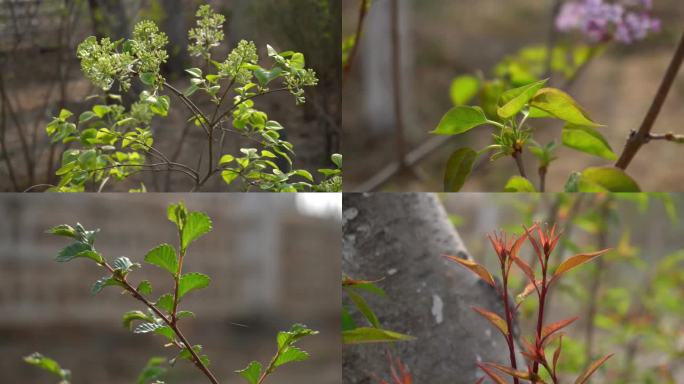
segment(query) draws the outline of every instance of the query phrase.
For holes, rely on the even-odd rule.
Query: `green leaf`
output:
[[[159,297],[159,298],[156,303],[157,306],[162,309],[169,313],[173,312],[173,304],[174,300],[172,295],[168,293],[166,293]]]
[[[178,228],[182,230],[184,224],[187,216],[187,211],[183,203],[179,202],[178,204],[170,204],[167,208],[167,216],[168,220],[176,224]]]
[[[144,334],[154,332],[158,329],[163,327],[162,325],[155,323],[149,322],[145,322],[147,323],[142,323],[136,326],[133,331],[136,334]]]
[[[170,98],[167,96],[159,96],[155,102],[149,105],[151,111],[156,114],[162,116],[167,116],[170,106]]]
[[[159,379],[161,377],[166,373],[168,369],[164,366],[167,364],[167,359],[162,357],[153,357],[148,360],[146,365],[142,371],[139,375],[137,379],[136,384],[146,384],[153,380]]]
[[[178,265],[176,251],[173,246],[166,244],[161,244],[147,253],[144,258],[145,262],[152,264],[166,270],[173,275],[177,275]]]
[[[538,81],[524,86],[506,91],[501,95],[498,103],[499,107],[497,110],[497,114],[502,118],[507,119],[514,116],[523,109],[541,88],[545,85],[548,80],[544,80]]]
[[[278,367],[287,363],[299,361],[303,361],[309,358],[309,354],[295,346],[290,346],[281,351],[281,352],[278,356],[273,365],[274,367]]]
[[[149,316],[143,312],[138,310],[132,310],[134,311],[129,311],[124,314],[122,318],[122,323],[125,329],[131,330],[132,322],[138,320],[145,321],[149,322],[151,320]]]
[[[479,90],[479,81],[477,77],[470,75],[464,75],[455,78],[451,83],[450,94],[453,104],[457,106],[466,104],[476,96]]]
[[[606,189],[611,192],[641,192],[640,188],[636,182],[621,169],[612,167],[591,167],[586,169],[582,173],[582,178],[594,183]]]
[[[127,257],[119,257],[112,263],[112,267],[113,267],[115,271],[118,271],[124,275],[134,268],[140,268],[140,264],[131,262],[131,260]]]
[[[343,331],[342,334],[343,343],[346,344],[379,343],[408,341],[416,339],[415,337],[379,328],[362,327],[347,331]]]
[[[592,127],[567,124],[563,129],[562,136],[564,145],[570,148],[610,160],[615,160],[617,157],[606,140],[597,130]]]
[[[88,121],[98,116],[93,112],[91,111],[84,111],[79,117],[79,123],[83,123]]]
[[[453,153],[449,158],[447,164],[444,179],[444,188],[445,192],[457,192],[460,190],[471,173],[474,162],[477,157],[477,152],[469,148],[460,148]]]
[[[595,127],[601,125],[592,121],[584,110],[577,104],[573,98],[563,91],[553,88],[544,88],[539,91],[530,102],[530,106],[534,107],[558,119],[563,120],[573,125],[590,126]]]
[[[151,283],[147,280],[142,280],[138,285],[136,289],[140,294],[146,295],[150,295],[152,292],[152,287]]]
[[[534,185],[527,179],[520,176],[512,176],[508,181],[504,189],[505,192],[536,192]]]
[[[462,106],[456,106],[447,112],[442,118],[436,129],[430,132],[434,134],[449,135],[454,135],[466,132],[476,127],[487,123],[488,121],[482,109],[478,107]]]
[[[54,374],[64,381],[59,384],[68,384],[68,382],[71,378],[71,373],[69,370],[61,368],[61,366],[54,360],[43,355],[39,353],[35,352],[28,356],[24,357],[24,361],[29,364]]]
[[[189,68],[191,69],[186,69],[185,71],[195,78],[201,78],[202,76],[202,70],[199,68]]]
[[[376,315],[374,313],[363,297],[357,293],[351,288],[345,288],[345,291],[355,305],[374,328],[380,328],[380,325]]]
[[[223,179],[226,183],[227,184],[231,184],[239,175],[240,174],[232,170],[224,170],[221,174]]]
[[[283,71],[280,67],[276,67],[271,70],[267,70],[263,68],[258,68],[253,72],[255,77],[259,83],[260,87],[265,87],[272,81],[279,77],[283,72]]]
[[[192,212],[187,215],[184,226],[182,230],[181,248],[186,250],[190,243],[212,230],[212,220],[205,214],[201,212]]]
[[[200,289],[204,288],[208,286],[211,280],[208,276],[200,273],[193,272],[182,275],[179,282],[179,288],[178,297],[179,299],[189,292],[193,290]]]
[[[262,372],[262,365],[258,362],[252,361],[247,367],[241,370],[235,371],[237,373],[241,376],[246,379],[249,384],[257,384]]]
[[[76,230],[72,227],[70,225],[62,224],[51,228],[46,231],[46,233],[55,235],[60,236],[68,237],[76,239],[77,237]]]
[[[342,168],[343,160],[343,155],[341,154],[333,154],[331,157],[332,162],[339,168]]]
[[[153,85],[154,85],[156,78],[157,77],[155,73],[144,73],[140,74],[140,79],[144,84],[152,86]]]
[[[116,279],[110,276],[106,276],[101,278],[95,282],[91,289],[92,294],[97,294],[102,291],[105,287],[110,286],[122,286],[122,284]]]
[[[573,172],[569,177],[564,187],[564,192],[608,192],[607,189],[597,184],[582,177],[582,174],[578,172]]]
[[[154,333],[157,334],[164,336],[168,340],[172,342],[175,340],[175,332],[168,326],[163,326],[154,330]]]
[[[65,120],[72,116],[74,114],[68,110],[64,109],[61,109],[59,116],[60,121],[61,120]]]
[[[313,183],[314,181],[314,179],[310,172],[309,172],[305,170],[296,170],[294,173],[299,176],[300,176]]]
[[[231,155],[229,154],[225,154],[227,155],[223,155],[219,161],[219,165],[221,165],[233,162],[235,158]]]
[[[80,242],[76,242],[67,246],[60,251],[56,257],[56,261],[61,262],[67,262],[80,257],[86,257],[90,258],[90,254],[84,253],[87,251],[92,251],[92,247],[90,245]]]

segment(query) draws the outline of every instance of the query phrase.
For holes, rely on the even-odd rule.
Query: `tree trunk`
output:
[[[374,194],[345,194],[343,202],[343,272],[355,279],[385,279],[378,283],[388,294],[383,298],[366,295],[383,328],[416,336],[416,341],[387,344],[345,345],[343,352],[343,375],[345,383],[375,383],[370,374],[386,376],[389,371],[385,350],[389,347],[395,357],[400,358],[408,367],[415,383],[446,384],[472,384],[484,374],[476,367],[476,362],[495,362],[508,364],[508,350],[503,336],[485,320],[472,310],[471,306],[479,306],[503,314],[502,307],[494,290],[470,272],[441,256],[447,254],[470,258],[465,246],[448,219],[447,215],[436,195],[421,193],[378,193]],[[352,304],[345,298],[344,307],[353,308]],[[359,317],[356,324],[364,323]]]

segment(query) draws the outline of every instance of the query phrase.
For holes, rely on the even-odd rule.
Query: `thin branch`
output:
[[[360,0],[359,11],[358,19],[354,39],[355,39],[354,44],[350,52],[346,62],[343,69],[343,87],[345,81],[348,77],[350,73],[352,68],[359,49],[360,40],[363,33],[364,23],[369,7],[368,0]]]
[[[234,111],[238,106],[249,100],[265,95],[273,93],[285,91],[289,91],[289,89],[285,87],[280,88],[260,93],[243,99],[221,114],[218,118],[211,122],[210,126],[213,128],[225,117],[230,113]]]
[[[648,142],[650,133],[666,99],[684,59],[684,32],[680,39],[678,46],[666,72],[661,84],[647,114],[644,119],[638,131],[631,134],[626,143],[622,153],[615,166],[621,169],[626,169],[642,145]]]
[[[177,89],[172,86],[167,82],[164,82],[164,86],[171,90],[186,106],[196,117],[201,117],[200,122],[207,135],[211,134],[210,133],[210,128],[206,125],[209,121],[203,113],[190,99]]]
[[[522,159],[522,152],[518,150],[511,154],[515,161],[518,168],[518,170],[520,174],[523,178],[527,178],[524,166]]]
[[[406,168],[406,146],[404,138],[404,127],[402,97],[403,97],[402,86],[402,73],[400,24],[399,5],[399,0],[391,0],[390,6],[391,32],[393,89],[395,126],[395,136],[396,154],[400,169]]]
[[[125,289],[135,298],[140,301],[151,310],[171,328],[191,355],[193,358],[193,362],[196,366],[199,369],[206,375],[213,384],[219,384],[219,382],[210,370],[202,361],[186,338],[178,327],[176,323],[173,322],[154,305],[149,301],[132,286],[130,284],[125,278],[119,279],[119,281],[123,284]],[[111,272],[113,276],[116,274],[114,269],[107,263],[103,261],[102,265],[106,267]]]

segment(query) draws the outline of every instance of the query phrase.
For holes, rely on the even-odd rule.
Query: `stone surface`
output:
[[[471,309],[473,305],[501,312],[496,295],[492,288],[469,272],[440,256],[446,254],[470,258],[465,246],[451,224],[437,196],[430,194],[393,194],[348,194],[343,199],[343,272],[354,278],[374,280],[384,278],[379,284],[387,293],[386,299],[366,296],[384,328],[416,336],[416,341],[399,343],[390,347],[394,355],[406,363],[413,375],[414,382],[436,384],[471,384],[483,374],[475,366],[480,361],[503,362],[508,360],[504,337]],[[343,374],[345,383],[374,383],[370,374],[381,375],[389,371],[385,354],[386,344],[346,345],[343,350]],[[345,302],[346,307],[351,308],[351,303]]]

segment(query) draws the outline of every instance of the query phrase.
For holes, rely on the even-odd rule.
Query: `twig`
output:
[[[638,131],[631,134],[626,143],[622,153],[615,166],[621,169],[626,169],[642,145],[648,142],[650,133],[672,86],[684,59],[684,32],[680,39],[678,46],[666,72],[661,84],[647,114],[644,119]]]
[[[353,45],[343,69],[343,75],[342,82],[343,86],[350,73],[352,68],[359,49],[360,39],[362,35],[364,26],[364,22],[367,15],[369,5],[367,0],[360,0],[359,10],[359,14],[356,28],[354,45]]]
[[[395,140],[397,160],[401,171],[406,167],[406,145],[404,139],[404,127],[402,97],[402,77],[401,44],[399,12],[399,0],[392,0],[390,4],[391,31],[392,59],[393,91],[394,112],[395,120]]]
[[[175,322],[173,322],[165,315],[153,304],[149,301],[132,286],[130,284],[125,278],[120,278],[119,281],[123,284],[125,289],[136,299],[140,301],[151,310],[171,328],[191,355],[193,358],[193,362],[197,368],[201,370],[209,379],[214,384],[219,384],[219,382],[210,370],[202,361],[180,330]],[[107,263],[103,261],[102,265],[105,266],[115,277],[116,273],[115,270]]]
[[[524,166],[522,159],[522,151],[520,150],[516,150],[512,155],[513,159],[514,158],[520,174],[523,178],[527,178]]]

